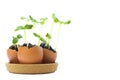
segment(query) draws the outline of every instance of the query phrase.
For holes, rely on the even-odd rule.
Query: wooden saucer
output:
[[[58,63],[54,63],[44,64],[16,64],[10,63],[6,63],[7,70],[12,73],[23,74],[42,74],[55,72],[57,69]]]

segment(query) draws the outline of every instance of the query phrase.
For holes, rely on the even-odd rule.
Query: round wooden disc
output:
[[[58,63],[54,63],[44,64],[16,64],[10,63],[6,63],[7,70],[12,73],[23,74],[42,74],[55,72],[57,69]]]

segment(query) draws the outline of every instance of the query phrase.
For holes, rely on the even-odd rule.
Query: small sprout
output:
[[[55,50],[57,47],[60,34],[60,31],[63,24],[70,24],[71,22],[71,20],[67,20],[69,21],[64,22],[66,21],[59,21],[59,26],[60,24],[57,35],[56,45]]]
[[[69,21],[64,22],[64,24],[70,24],[71,22],[71,20],[67,20]]]
[[[19,26],[13,31],[17,31],[22,30],[25,28],[23,26]]]
[[[17,41],[22,38],[22,35],[18,34],[15,38],[14,36],[12,41],[13,45],[15,45],[19,42]]]
[[[46,16],[45,18],[41,18],[39,23],[41,24],[41,29],[40,33],[42,36],[43,27],[47,19]]]
[[[35,19],[30,15],[29,18],[32,22],[37,23],[37,20]]]
[[[32,29],[33,27],[33,25],[29,24],[31,25],[27,24],[24,26],[24,29]]]
[[[33,25],[29,24],[27,24],[23,26],[19,26],[14,30],[16,31],[23,30],[24,32],[24,41],[26,44],[26,30],[29,30],[33,28]]]
[[[39,39],[38,44],[39,45],[40,45],[39,41],[41,41],[45,43],[46,43],[46,40],[38,34],[37,33],[33,33],[33,35]]]
[[[42,32],[44,27],[43,27],[47,19],[46,16],[45,18],[41,18],[39,22],[35,22],[38,23],[41,25],[41,26],[40,33],[42,37]],[[38,44],[40,44],[42,40],[39,39]],[[43,42],[44,42],[44,41],[43,40]]]
[[[15,45],[17,42],[18,44],[18,38],[17,37],[13,37],[12,43]]]
[[[21,17],[22,18],[19,18],[23,20],[28,18],[24,17]]]
[[[47,20],[46,16],[45,18],[41,18],[40,20],[40,24],[43,25],[44,25],[46,20]]]
[[[50,45],[51,36],[48,32],[46,35],[47,43],[46,44],[49,49]]]
[[[54,23],[58,23],[59,21],[59,20],[55,15],[53,12],[52,17]]]
[[[51,37],[49,33],[47,33],[46,36],[48,39],[51,39]]]
[[[22,35],[18,34],[17,37],[18,39],[22,38]]]

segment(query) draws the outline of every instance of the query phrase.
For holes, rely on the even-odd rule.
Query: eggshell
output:
[[[37,63],[41,63],[43,58],[43,49],[42,48],[38,46],[35,46],[31,48],[25,47],[19,47],[18,50],[18,59],[20,63],[33,64]]]
[[[19,63],[17,56],[17,51],[16,50],[8,49],[7,51],[7,55],[10,62],[11,63]]]
[[[48,49],[44,48],[43,49],[43,63],[54,63],[56,59],[57,55],[57,53],[55,53],[52,51]]]

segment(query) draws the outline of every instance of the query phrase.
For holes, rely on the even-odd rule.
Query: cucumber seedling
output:
[[[46,43],[46,41],[43,37],[36,33],[33,33],[34,36],[38,38],[38,42],[40,41],[43,41],[41,42]],[[40,44],[38,43],[38,47]]]
[[[31,16],[29,16],[29,20],[34,23],[33,23],[35,25],[35,24],[40,24],[41,25],[41,28],[40,28],[40,35],[36,33],[33,33],[34,36],[37,37],[39,40],[38,40],[38,45],[40,45],[41,43],[40,41],[42,41],[42,40],[40,40],[42,38],[41,36],[42,36],[42,31],[43,31],[43,28],[46,21],[48,19],[46,17],[45,18],[40,18],[40,21],[38,21]],[[38,35],[39,35],[39,38]],[[41,36],[40,36],[41,35]],[[40,37],[41,37],[41,38]]]
[[[52,17],[53,22],[52,20],[51,32],[50,33],[52,37],[53,27],[55,23],[59,23],[59,20],[53,12]]]
[[[57,49],[58,41],[59,43],[60,32],[62,25],[70,24],[71,22],[71,20],[67,20],[69,21],[59,21],[59,26],[58,30],[56,43],[55,50]]]
[[[41,18],[39,22],[37,22],[41,25],[41,29],[40,34],[42,36],[44,25],[47,19],[46,16],[45,18]],[[40,40],[39,39],[38,44],[41,44]]]
[[[51,36],[48,32],[46,35],[46,45],[48,49],[50,48],[50,44]]]
[[[29,24],[27,24],[23,26],[19,26],[14,30],[17,31],[23,30],[24,32],[24,43],[26,43],[26,30],[29,30],[33,28],[33,25]]]
[[[41,33],[40,34],[42,35],[43,28],[45,23],[47,19],[46,16],[45,18],[41,18],[39,24],[40,22],[41,28]]]
[[[33,25],[38,24],[42,25],[41,26],[41,29],[40,34],[42,34],[44,24],[45,24],[46,19],[47,20],[46,16],[45,18],[40,18],[40,21],[38,21],[30,15],[28,21],[29,19],[32,23],[33,21]]]
[[[23,35],[18,34],[15,38],[13,35],[12,44],[9,48],[14,50],[18,51],[18,42],[20,38],[21,40],[22,36]]]
[[[52,14],[53,24],[55,23],[59,24],[58,33],[57,34],[57,38],[55,47],[55,51],[57,47],[60,34],[60,31],[63,24],[65,25],[66,24],[70,24],[71,22],[71,20],[65,21],[59,20],[54,13]],[[51,28],[51,34],[52,36],[53,25]]]

